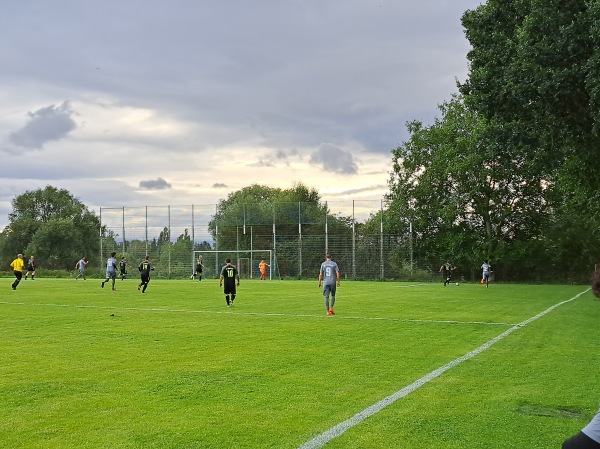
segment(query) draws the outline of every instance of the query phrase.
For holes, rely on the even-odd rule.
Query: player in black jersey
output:
[[[224,292],[226,301],[228,307],[232,306],[236,296],[236,279],[238,287],[240,283],[239,280],[239,275],[237,269],[235,265],[231,264],[231,259],[227,257],[226,261],[226,265],[222,268],[220,276],[220,281],[219,285],[220,287],[224,285]]]
[[[146,256],[144,260],[139,264],[138,269],[140,273],[141,282],[138,286],[138,291],[140,288],[142,293],[145,293],[147,287],[150,280],[150,271],[155,270],[150,260],[150,256]]]
[[[121,280],[125,280],[124,279],[127,274],[127,267],[130,267],[127,262],[126,257],[122,257],[119,263],[119,267]]]

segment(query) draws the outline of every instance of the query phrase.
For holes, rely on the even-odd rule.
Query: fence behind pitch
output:
[[[383,233],[386,216],[383,211],[382,201],[328,202],[323,210],[304,203],[244,204],[239,214],[220,219],[216,218],[217,205],[123,207],[100,209],[100,218],[103,229],[101,237],[101,265],[112,251],[125,256],[133,266],[147,254],[151,256],[160,276],[172,278],[189,277],[195,266],[194,251],[252,251],[258,249],[272,250],[273,262],[270,269],[275,278],[299,278],[316,277],[321,263],[328,251],[339,264],[344,279],[435,279],[435,263],[414,258],[410,233],[391,235]],[[363,227],[366,221],[379,213],[381,222],[371,231]],[[217,269],[208,265],[205,277],[218,277]]]

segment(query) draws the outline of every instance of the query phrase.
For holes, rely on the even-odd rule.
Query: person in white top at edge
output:
[[[564,441],[561,449],[600,449],[600,409],[592,419],[580,432]],[[592,291],[597,298],[600,298],[600,269],[596,269],[592,283]]]

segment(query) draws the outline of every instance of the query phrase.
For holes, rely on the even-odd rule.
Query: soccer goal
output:
[[[229,257],[238,269],[238,273],[240,277],[245,279],[260,278],[259,263],[263,260],[269,264],[268,270],[268,278],[272,280],[273,250],[252,250],[195,250],[192,254],[192,260],[195,267],[198,256],[202,255],[203,259],[203,264],[207,275],[214,274],[214,277],[219,277],[222,267],[226,264],[225,260]]]

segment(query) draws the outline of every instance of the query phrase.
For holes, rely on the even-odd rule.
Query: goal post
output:
[[[267,249],[263,250],[259,249],[253,249],[251,250],[194,250],[192,254],[193,266],[195,267],[199,256],[202,255],[204,268],[206,277],[211,277],[218,278],[227,258],[231,258],[233,264],[237,266],[240,278],[251,279],[256,278],[260,278],[259,263],[263,260],[268,263],[269,267],[267,268],[268,278],[272,281],[273,269],[273,250]]]

